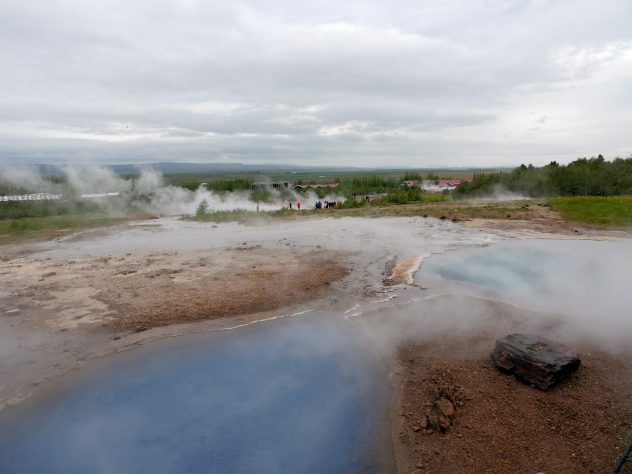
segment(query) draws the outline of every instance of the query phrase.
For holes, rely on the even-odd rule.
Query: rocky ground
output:
[[[538,473],[592,473],[609,472],[622,452],[630,434],[632,415],[632,370],[624,359],[585,348],[581,353],[582,365],[578,372],[559,385],[545,392],[518,381],[514,377],[501,373],[492,362],[488,353],[494,339],[483,334],[475,338],[445,340],[440,343],[412,344],[401,348],[398,355],[401,364],[398,424],[398,440],[400,447],[400,472],[469,473]],[[438,413],[440,419],[438,425],[429,422]],[[466,344],[471,350],[464,352],[458,348]]]

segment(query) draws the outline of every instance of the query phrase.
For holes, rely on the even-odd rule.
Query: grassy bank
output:
[[[268,219],[271,213],[265,212],[258,212],[243,210],[229,210],[225,211],[209,211],[205,213],[199,213],[195,215],[186,215],[181,218],[184,220],[196,221],[203,222],[213,222],[217,223],[230,222],[247,222],[256,219]]]
[[[132,219],[140,219],[144,216],[136,216],[116,217],[107,217],[101,216],[97,217],[81,216],[59,216],[31,217],[16,219],[0,220],[0,244],[15,243],[33,240],[46,240],[55,238],[71,232],[90,228],[105,227],[128,221]]]
[[[507,219],[511,220],[520,219],[530,220],[532,213],[532,209],[521,202],[509,202],[487,203],[478,204],[465,201],[439,201],[433,202],[410,203],[401,205],[379,205],[365,206],[360,208],[324,210],[320,211],[323,215],[371,217],[396,216],[407,217],[430,217],[453,220],[466,220],[478,218],[483,219]]]
[[[246,223],[259,222],[275,219],[300,219],[324,217],[386,217],[390,216],[411,217],[434,217],[439,219],[460,220],[466,220],[475,218],[488,219],[523,219],[528,220],[532,217],[533,209],[522,202],[470,203],[465,201],[455,202],[442,200],[434,202],[419,202],[404,204],[389,204],[379,205],[374,203],[357,207],[342,208],[290,210],[286,208],[275,211],[262,212],[242,211],[223,211],[209,212],[204,215],[194,216],[183,216],[185,220],[208,222],[235,222]]]
[[[564,219],[571,221],[590,224],[613,226],[628,226],[632,225],[632,196],[613,196],[607,197],[585,196],[575,196],[571,197],[563,197],[553,198],[547,201],[551,208],[561,214]]]

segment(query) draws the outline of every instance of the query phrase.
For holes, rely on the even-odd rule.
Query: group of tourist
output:
[[[342,201],[325,201],[323,202],[319,200],[314,205],[314,209],[333,208],[342,206]],[[295,207],[292,201],[288,201],[288,208],[291,210]],[[295,209],[299,210],[301,209],[301,205],[300,201],[296,201]],[[257,204],[257,211],[259,211],[259,207]]]
[[[342,204],[342,202],[330,201],[324,201],[324,203],[319,200],[315,204],[314,208],[316,209],[329,208],[333,208]]]

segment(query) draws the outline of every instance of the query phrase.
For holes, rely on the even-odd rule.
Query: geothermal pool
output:
[[[574,289],[590,289],[602,291],[608,288],[619,297],[623,296],[619,290],[628,287],[627,283],[620,285],[616,281],[632,276],[632,245],[628,242],[532,239],[505,241],[482,248],[467,248],[432,256],[423,262],[423,273],[436,275],[445,279],[466,282],[485,287],[505,294],[530,298],[536,295],[545,299],[552,295],[559,297],[561,291],[567,296]]]
[[[483,248],[461,249],[430,257],[424,261],[418,279],[425,282],[437,277],[488,289],[500,297],[525,307],[567,315],[576,327],[582,327],[595,335],[624,340],[632,329],[629,312],[632,307],[632,292],[629,287],[632,280],[632,244],[628,241],[557,240],[540,239],[503,241]]]
[[[326,473],[383,472],[385,463],[376,455],[391,436],[386,421],[390,401],[384,396],[385,368],[381,366],[353,328],[340,316],[312,314],[281,319],[234,330],[185,336],[157,342],[133,351],[91,362],[83,369],[62,379],[62,383],[0,416],[0,473],[118,473],[207,472]]]

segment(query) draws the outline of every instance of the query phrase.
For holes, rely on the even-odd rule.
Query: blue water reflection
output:
[[[632,245],[630,241],[610,242],[604,241],[535,239],[503,242],[484,248],[465,249],[434,256],[424,261],[420,278],[430,275],[437,275],[445,279],[466,282],[491,289],[520,303],[552,311],[559,311],[577,316],[591,316],[607,314],[613,317],[625,316],[632,305],[632,294],[629,290],[629,283],[632,279]]]
[[[539,293],[546,292],[548,287],[543,277],[547,273],[542,270],[547,266],[554,263],[551,259],[562,258],[553,251],[548,251],[540,247],[525,243],[518,245],[514,243],[504,243],[485,248],[467,249],[440,255],[428,259],[423,265],[423,272],[432,273],[446,279],[466,282],[486,287],[501,292],[516,294],[526,292]]]
[[[94,364],[92,368],[70,378],[65,385],[41,400],[29,402],[0,421],[0,473],[161,473],[328,473],[373,472],[379,469],[379,462],[370,458],[375,446],[377,387],[383,374],[376,371],[357,335],[338,318],[309,316],[263,324],[259,327],[215,334],[196,335],[156,344]]]

